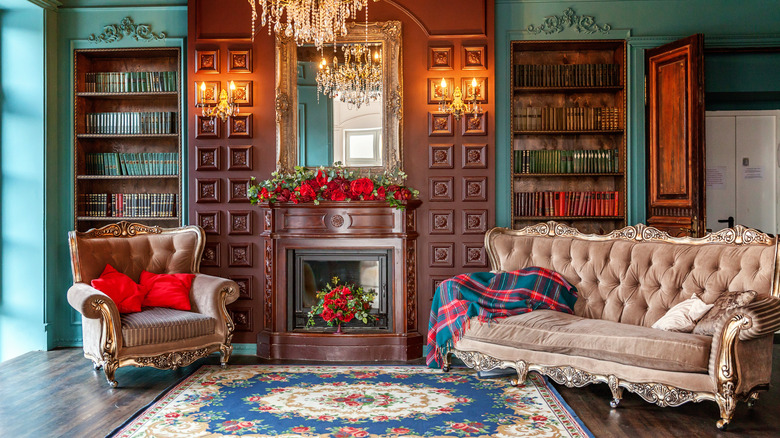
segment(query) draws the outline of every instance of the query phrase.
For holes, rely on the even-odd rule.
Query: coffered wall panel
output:
[[[480,250],[482,234],[494,224],[494,97],[494,0],[460,0],[444,9],[439,2],[398,1],[369,3],[369,21],[401,20],[402,24],[403,106],[402,158],[409,185],[419,190],[423,203],[416,213],[418,239],[416,247],[418,300],[414,309],[418,331],[425,336],[435,283],[460,273],[486,270]],[[251,177],[262,180],[270,177],[276,162],[274,40],[263,26],[251,41],[250,7],[246,0],[188,0],[188,96],[194,97],[195,82],[218,82],[219,91],[232,79],[245,95],[241,95],[240,117],[232,117],[225,122],[204,120],[193,99],[188,99],[189,124],[189,222],[208,226],[207,245],[201,271],[240,281],[241,298],[229,307],[237,325],[234,343],[256,343],[256,335],[265,325],[263,286],[269,280],[262,262],[264,249],[257,236],[265,226],[265,219],[247,202],[245,191]],[[429,83],[440,82],[443,76],[455,87],[476,79],[485,85],[484,120],[468,123],[439,115],[437,97],[428,95]],[[358,19],[365,20],[362,10]]]

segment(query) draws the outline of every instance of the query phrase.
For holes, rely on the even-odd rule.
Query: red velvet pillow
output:
[[[164,307],[187,311],[191,310],[191,306],[189,296],[191,285],[195,274],[154,274],[143,270],[140,277],[141,286],[147,288],[148,292],[143,301],[143,306],[156,307]]]
[[[116,303],[119,313],[131,313],[141,311],[142,302],[147,289],[134,282],[131,278],[124,274],[119,272],[108,263],[100,277],[91,281],[92,287],[99,290],[109,296]]]

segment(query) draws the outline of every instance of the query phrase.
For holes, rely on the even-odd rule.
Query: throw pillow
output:
[[[187,311],[191,310],[191,306],[189,297],[191,285],[195,275],[193,274],[154,274],[143,270],[140,278],[142,286],[147,288],[148,292],[145,297],[142,305],[146,307],[164,307]]]
[[[693,331],[694,334],[709,335],[714,335],[716,330],[725,319],[727,319],[730,311],[738,307],[744,306],[752,302],[757,295],[756,291],[751,290],[747,291],[742,291],[724,292],[716,299],[712,308],[704,316],[695,327]]]
[[[91,281],[92,287],[108,295],[115,303],[120,313],[127,313],[140,312],[146,289],[138,284],[125,274],[119,272],[108,263],[100,277]]]
[[[651,328],[659,329],[669,331],[690,333],[696,325],[696,322],[706,314],[713,306],[713,304],[707,304],[701,300],[698,296],[695,295],[690,298],[679,303],[668,310],[667,313],[654,323]]]

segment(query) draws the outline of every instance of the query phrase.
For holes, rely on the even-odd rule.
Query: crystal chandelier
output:
[[[319,70],[316,77],[317,87],[319,92],[330,98],[336,98],[343,102],[347,103],[348,108],[354,107],[359,108],[364,104],[368,105],[371,101],[375,101],[381,97],[382,91],[382,66],[379,46],[375,46],[375,50],[372,55],[372,47],[367,44],[346,44],[341,47],[344,54],[344,62],[339,64],[338,57],[334,54],[332,66],[328,65],[324,57],[319,66]]]
[[[365,7],[367,12],[368,0],[248,0],[252,9],[252,35],[254,39],[257,17],[261,18],[261,26],[268,24],[270,34],[272,29],[278,35],[284,34],[288,38],[293,37],[297,46],[306,43],[313,43],[320,51],[325,43],[333,42],[339,36],[347,35],[346,20],[350,18],[355,18],[358,11]],[[286,22],[282,19],[285,14]]]

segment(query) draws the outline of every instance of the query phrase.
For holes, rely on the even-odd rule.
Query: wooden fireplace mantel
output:
[[[416,208],[422,203],[418,200],[406,201],[404,210],[396,209],[384,201],[358,201],[346,202],[324,201],[319,204],[260,203],[265,281],[264,286],[263,330],[258,335],[257,356],[273,359],[352,361],[407,360],[422,357],[422,337],[417,331],[417,296],[416,249],[417,227]],[[291,329],[288,319],[288,297],[287,270],[289,249],[327,248],[350,249],[381,248],[391,250],[393,256],[392,285],[392,325],[386,332],[362,332],[358,329],[339,334],[325,333]]]

